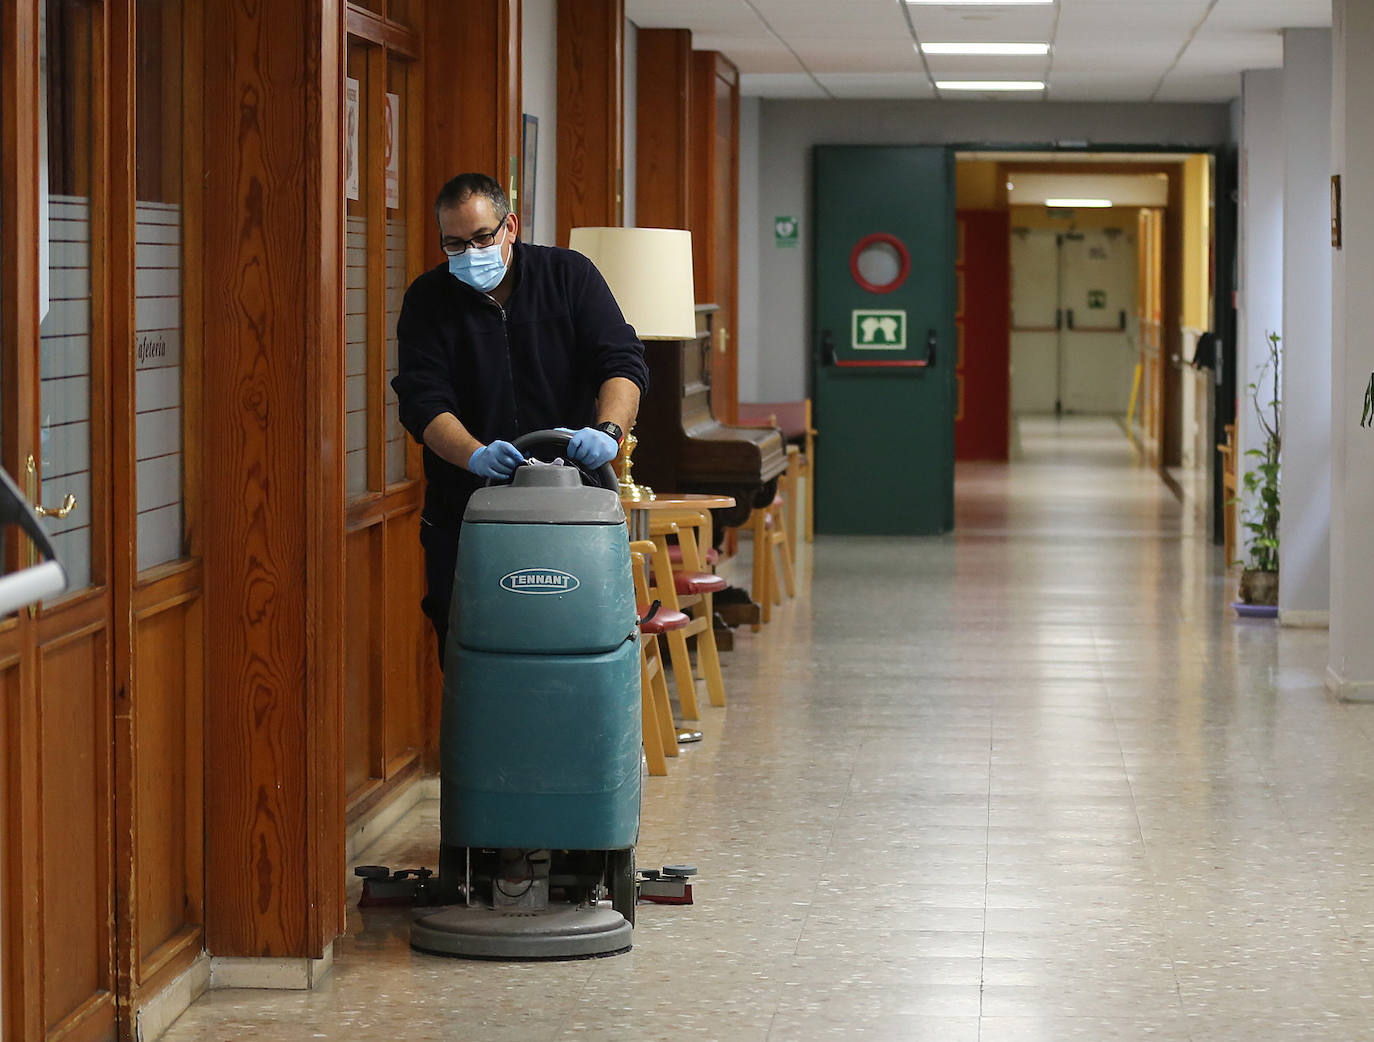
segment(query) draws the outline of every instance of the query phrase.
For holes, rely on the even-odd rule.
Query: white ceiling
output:
[[[721,51],[738,65],[745,95],[798,98],[907,98],[984,99],[990,94],[936,91],[935,79],[1045,80],[1047,92],[994,95],[1005,100],[1222,102],[1239,94],[1241,70],[1282,65],[1281,29],[1330,26],[1332,0],[1058,0],[1054,4],[992,7],[906,5],[902,0],[626,0],[627,17],[640,28],[690,28],[695,49]],[[1038,42],[1051,44],[1049,57],[923,57],[915,48],[916,42]]]

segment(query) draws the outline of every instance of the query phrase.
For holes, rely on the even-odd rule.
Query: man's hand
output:
[[[584,427],[572,435],[566,450],[569,459],[591,470],[597,469],[615,457],[618,451],[618,445],[615,439],[605,432],[591,427]]]
[[[470,458],[467,467],[469,471],[479,476],[491,479],[506,480],[512,476],[516,468],[524,461],[524,457],[510,442],[497,440],[476,450]]]

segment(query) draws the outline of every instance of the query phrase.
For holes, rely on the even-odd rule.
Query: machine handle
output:
[[[41,524],[38,515],[8,473],[0,468],[0,525],[17,524],[30,539],[29,567],[0,578],[0,614],[5,614],[27,605],[31,612],[38,601],[57,594],[66,589],[68,581],[64,568],[57,559],[51,540]],[[45,560],[38,564],[39,553]]]
[[[1070,331],[1074,329],[1074,313],[1072,308],[1066,310],[1066,315],[1067,327]]]
[[[511,444],[526,457],[532,457],[550,462],[562,457],[567,464],[576,468],[588,483],[614,492],[619,492],[619,480],[612,465],[608,462],[595,470],[591,470],[567,459],[564,454],[572,435],[558,430],[547,429],[528,433],[517,438]],[[503,482],[489,481],[490,484],[508,484],[510,481]]]

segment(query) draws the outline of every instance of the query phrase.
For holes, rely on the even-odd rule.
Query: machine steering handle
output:
[[[609,462],[593,470],[566,458],[566,448],[573,435],[552,429],[546,429],[525,434],[514,440],[512,444],[524,456],[550,462],[562,458],[566,465],[572,466],[579,471],[585,483],[614,492],[619,492],[619,480],[612,466]]]

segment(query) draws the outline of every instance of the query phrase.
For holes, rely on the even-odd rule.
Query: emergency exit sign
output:
[[[878,310],[866,309],[852,311],[852,331],[851,344],[854,350],[905,350],[907,345],[907,312],[903,310]]]

